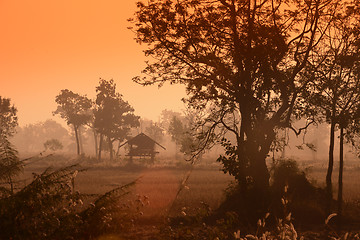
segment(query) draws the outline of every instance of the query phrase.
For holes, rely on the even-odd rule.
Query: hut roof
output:
[[[156,144],[165,150],[167,149],[161,145],[151,138],[145,134],[143,133],[141,133],[136,136],[130,139],[121,145],[120,147],[124,146],[126,144],[132,144],[140,146],[147,146],[151,145]]]

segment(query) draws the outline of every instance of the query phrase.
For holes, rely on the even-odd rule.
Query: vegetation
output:
[[[20,154],[20,155],[37,154],[43,151],[45,142],[52,139],[56,139],[61,142],[64,146],[65,150],[71,150],[67,148],[72,148],[71,151],[76,151],[76,143],[75,145],[73,139],[70,135],[69,131],[64,126],[57,122],[53,120],[48,119],[48,120],[32,124],[28,124],[24,126],[18,126],[16,129],[16,133],[10,140],[17,148]]]
[[[90,119],[90,113],[89,113],[91,106],[91,101],[86,96],[82,96],[67,89],[62,90],[60,94],[56,96],[55,101],[59,105],[54,113],[54,114],[58,114],[65,119],[68,125],[72,125],[74,129],[76,141],[77,151],[78,156],[81,154],[80,147],[80,134],[79,130],[81,126],[86,124]]]
[[[15,192],[11,184],[11,191],[1,191],[0,204],[1,208],[0,213],[0,238],[6,239],[89,239],[113,232],[120,233],[132,226],[134,221],[139,215],[142,208],[146,203],[146,198],[142,196],[131,196],[129,189],[135,182],[118,187],[98,197],[90,203],[84,204],[85,201],[89,201],[89,197],[75,190],[75,178],[79,172],[84,171],[75,165],[70,166],[54,170],[49,168],[40,174],[35,174],[31,183],[26,185]],[[19,171],[19,166],[16,170],[14,165],[5,165],[1,164],[2,181],[18,175]],[[1,155],[1,161],[10,160],[10,156]]]
[[[114,159],[113,158],[113,142],[116,140],[120,142],[124,141],[125,139],[129,137],[130,131],[131,128],[139,126],[139,117],[134,114],[134,110],[129,103],[123,100],[121,94],[116,92],[116,85],[113,80],[108,81],[103,79],[100,79],[98,88],[96,87],[97,96],[95,101],[94,122],[94,126],[96,130],[100,135],[99,152],[98,157],[100,161],[101,157],[101,153],[103,141],[103,137],[107,137],[108,147],[110,154],[110,160]]]
[[[349,223],[360,222],[359,204],[343,202],[344,160],[344,141],[358,147],[360,134],[360,14],[359,1],[323,0],[261,0],[177,0],[152,0],[145,3],[139,2],[132,24],[136,42],[146,45],[145,55],[151,58],[141,76],[135,77],[134,81],[142,85],[184,84],[187,91],[187,110],[185,114],[164,110],[158,123],[142,120],[144,131],[156,140],[171,139],[184,155],[191,155],[189,165],[153,163],[151,167],[114,161],[113,142],[118,142],[117,158],[121,143],[130,137],[141,123],[133,107],[117,92],[114,80],[100,79],[94,100],[66,89],[54,98],[58,106],[54,114],[59,114],[74,131],[77,153],[75,160],[65,156],[41,156],[20,160],[17,151],[10,141],[17,127],[17,111],[7,98],[0,98],[0,239],[96,239],[102,237],[135,237],[134,233],[125,234],[134,226],[136,218],[141,216],[144,222],[157,215],[157,221],[150,231],[154,239],[359,239],[359,234],[340,231],[345,224],[358,230],[360,226]],[[307,131],[310,125],[329,123],[329,153],[327,172],[322,175],[325,187],[313,183],[295,161],[284,157],[289,130],[298,136]],[[62,142],[68,135],[67,131],[52,120],[17,129],[24,135],[28,134],[47,150],[55,151],[63,148]],[[222,153],[213,165],[229,175],[221,175],[225,180],[219,184],[220,175],[213,175],[211,168],[205,164],[198,170],[204,171],[200,182],[193,174],[196,160],[218,143],[224,148]],[[333,181],[335,138],[339,128],[338,202],[333,199]],[[96,158],[84,155],[83,144],[89,131],[93,134]],[[87,182],[84,186],[74,181],[80,172],[86,172],[79,164],[90,168],[96,166],[101,173],[79,180]],[[32,174],[31,179],[20,180],[21,173],[30,164],[35,164],[43,170]],[[107,178],[112,187],[96,193],[95,184]],[[167,197],[153,203],[153,215],[142,208],[162,193]],[[50,157],[57,160],[58,168],[43,168]],[[217,193],[216,204],[209,204],[204,201],[213,191]],[[190,192],[204,195],[183,200],[181,196]],[[102,152],[108,150],[110,162],[102,163]],[[316,152],[316,145],[303,141],[299,148],[305,145]],[[305,232],[310,229],[316,231],[316,236],[308,237]],[[233,180],[223,195],[221,191],[230,180]],[[150,190],[150,198],[141,195]],[[163,185],[155,181],[162,177]],[[33,144],[22,142],[31,149]],[[204,191],[199,187],[205,181]],[[81,193],[80,188],[91,189]],[[335,230],[333,218],[338,224]],[[333,214],[335,202],[338,207]],[[270,151],[273,155],[269,162]],[[274,153],[280,152],[281,158]],[[302,127],[295,126],[304,123]]]
[[[55,139],[49,139],[51,140],[47,140],[44,144],[45,151],[48,150],[55,151],[63,149],[63,145],[62,144],[59,140]]]
[[[137,42],[147,44],[146,55],[155,59],[143,70],[144,76],[135,77],[134,81],[143,85],[156,84],[160,86],[167,82],[185,85],[188,93],[187,103],[190,107],[208,114],[198,123],[199,134],[198,153],[220,139],[226,153],[217,160],[223,164],[223,171],[236,177],[242,196],[251,196],[247,202],[256,206],[262,215],[271,203],[269,183],[270,175],[266,160],[271,149],[275,149],[278,143],[277,134],[285,129],[293,130],[297,136],[311,124],[321,122],[321,111],[324,110],[328,120],[331,124],[331,133],[327,182],[328,213],[331,213],[332,191],[331,176],[333,164],[334,131],[337,124],[342,128],[350,125],[350,121],[358,122],[358,72],[359,66],[358,52],[359,48],[357,36],[359,27],[357,2],[346,2],[335,0],[291,1],[229,1],[225,0],[211,1],[185,0],[179,1],[156,0],[146,3],[138,3],[138,9],[132,22]],[[302,118],[308,119],[305,127],[296,130],[294,122]],[[339,197],[341,203],[341,183]]]
[[[331,21],[333,9],[337,6],[324,1],[303,2],[299,1],[291,1],[287,4],[280,2],[275,4],[270,1],[259,2],[251,1],[244,3],[240,1],[214,1],[210,3],[199,1],[181,1],[175,2],[159,0],[146,4],[139,3],[134,22],[137,42],[149,44],[146,54],[157,60],[143,71],[150,77],[133,79],[144,85],[168,82],[186,84],[189,97],[188,103],[196,108],[203,108],[210,104],[212,110],[207,122],[209,124],[207,138],[213,137],[218,126],[236,136],[234,167],[226,169],[230,174],[235,175],[244,189],[251,185],[258,192],[264,192],[268,187],[269,175],[265,160],[275,136],[276,128],[291,126],[291,118],[298,103],[299,92],[307,86],[308,81],[304,81],[299,77],[303,71],[315,45],[321,40],[322,36],[317,33],[327,27],[323,22]]]
[[[11,136],[15,133],[15,129],[18,124],[17,113],[17,109],[13,106],[11,105],[10,100],[11,99],[5,98],[4,98],[0,96],[0,137],[1,139],[10,137]]]

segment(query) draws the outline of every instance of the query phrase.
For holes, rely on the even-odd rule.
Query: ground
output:
[[[102,194],[114,188],[128,183],[137,180],[137,182],[132,190],[132,194],[146,196],[149,200],[149,204],[142,209],[142,216],[138,218],[135,227],[130,231],[124,235],[122,235],[122,239],[157,239],[154,238],[158,233],[168,222],[168,218],[179,216],[194,216],[205,206],[215,210],[225,198],[225,190],[233,178],[221,172],[219,165],[196,165],[192,168],[186,165],[181,167],[171,166],[144,166],[138,165],[130,167],[118,166],[93,166],[89,165],[84,167],[87,171],[80,172],[75,179],[75,189],[83,194]],[[360,174],[359,167],[355,161],[345,167],[344,178],[344,201],[358,204],[360,199],[360,183],[356,180],[360,178]],[[308,176],[317,186],[324,186],[326,170],[326,162],[320,164],[318,163],[305,162],[300,164],[302,169],[306,170]],[[26,166],[24,175],[28,182],[30,182],[32,173],[41,173],[45,167],[30,165]],[[118,235],[107,235],[100,239],[121,239]],[[337,183],[337,168],[334,171],[334,186]],[[190,176],[187,182],[182,182],[188,175]],[[334,188],[336,195],[336,185]]]

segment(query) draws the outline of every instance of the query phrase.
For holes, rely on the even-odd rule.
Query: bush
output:
[[[271,168],[271,178],[272,182],[271,187],[272,197],[274,204],[273,211],[277,216],[281,215],[282,208],[280,199],[283,197],[284,189],[287,188],[287,194],[290,202],[289,209],[292,213],[295,219],[295,223],[302,225],[321,224],[326,217],[322,204],[325,200],[325,194],[323,190],[312,185],[306,176],[305,172],[300,170],[296,161],[287,159],[281,159]]]
[[[307,227],[313,224],[322,224],[326,216],[322,204],[325,199],[324,191],[312,185],[307,178],[305,172],[300,170],[295,160],[287,160],[283,159],[278,161],[270,170],[271,176],[271,182],[269,191],[267,192],[266,199],[261,199],[257,192],[250,188],[242,190],[237,182],[233,182],[226,191],[226,198],[220,207],[217,213],[218,217],[222,217],[226,212],[233,211],[238,214],[240,222],[240,228],[250,231],[255,231],[257,221],[263,217],[266,213],[271,213],[267,224],[274,227],[277,223],[277,219],[286,217],[284,214],[282,200],[285,187],[287,194],[287,198],[289,202],[287,210],[293,214],[295,224]]]

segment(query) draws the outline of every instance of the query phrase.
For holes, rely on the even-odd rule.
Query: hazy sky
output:
[[[139,75],[144,66],[145,59],[141,47],[133,40],[134,34],[126,28],[131,24],[126,20],[134,15],[137,0],[7,0],[0,0],[0,96],[10,98],[18,109],[19,123],[22,125],[53,118],[52,113],[56,108],[55,97],[62,89],[68,89],[81,94],[86,94],[91,98],[95,97],[95,89],[100,77],[106,79],[114,79],[117,85],[117,89],[135,109],[137,114],[146,118],[156,120],[162,109],[180,110],[184,106],[180,99],[185,96],[185,92],[181,86],[167,86],[159,89],[155,86],[145,87],[138,85],[131,80],[134,76]]]

